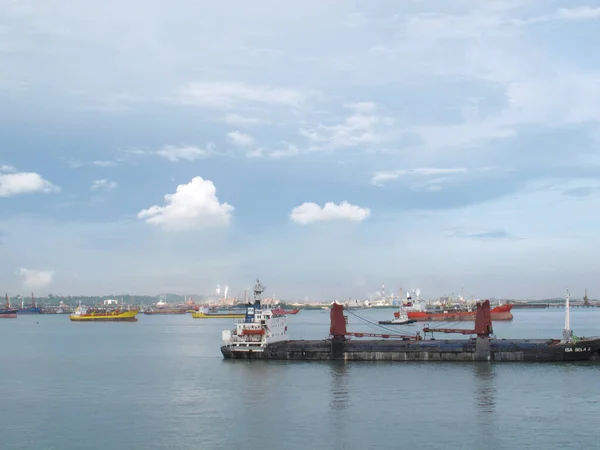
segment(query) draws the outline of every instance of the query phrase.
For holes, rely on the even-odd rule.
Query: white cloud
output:
[[[220,203],[216,195],[216,188],[212,181],[196,176],[187,184],[178,185],[175,194],[168,194],[164,196],[165,206],[153,206],[138,213],[138,218],[144,220],[148,223],[170,230],[182,230],[198,228],[229,225],[234,207],[226,203]]]
[[[448,175],[458,174],[467,172],[467,168],[416,168],[416,169],[385,171],[379,171],[375,173],[371,180],[371,184],[381,186],[386,182],[409,175],[425,176]],[[449,178],[437,178],[430,181],[438,184],[448,179]]]
[[[13,166],[7,165],[0,165],[0,172],[15,172],[16,170]]]
[[[91,186],[91,190],[103,190],[107,192],[109,192],[117,188],[117,184],[115,181],[111,181],[107,179],[101,179],[99,180],[95,180]]]
[[[253,117],[249,117],[236,114],[229,114],[222,118],[222,121],[230,125],[242,127],[247,127],[265,123],[262,119],[260,119]]]
[[[181,146],[167,145],[155,152],[155,154],[168,160],[173,162],[177,162],[183,160],[192,161],[210,156],[212,152],[213,145],[209,143],[205,149],[194,146]]]
[[[23,277],[23,287],[26,289],[40,289],[45,287],[51,284],[53,280],[55,272],[46,270],[36,270],[24,268],[21,268],[15,273]]]
[[[247,152],[246,156],[250,158],[265,158],[274,160],[279,159],[295,156],[300,154],[300,150],[297,146],[287,142],[283,142],[274,150],[266,150],[263,148],[257,148]]]
[[[116,162],[107,160],[97,160],[90,163],[94,166],[107,168],[111,167],[115,167],[117,164]]]
[[[373,102],[358,102],[354,103],[351,103],[344,105],[348,108],[360,113],[364,113],[373,112],[377,109],[377,105]]]
[[[38,192],[48,193],[52,192],[56,192],[61,189],[50,182],[44,179],[38,173],[19,172],[17,173],[0,173],[0,197],[8,197],[21,194],[26,194]]]
[[[261,148],[256,148],[256,149],[246,152],[246,156],[250,158],[257,158],[264,157],[265,155],[265,153],[263,149]]]
[[[249,135],[236,130],[231,132],[227,133],[228,138],[234,145],[243,147],[252,146],[255,141],[253,137]]]
[[[281,88],[259,85],[254,85],[237,82],[194,82],[183,86],[179,91],[178,95],[181,103],[208,107],[221,108],[227,108],[249,103],[268,104],[276,104],[296,107],[301,105],[307,98],[310,94],[306,92],[289,88]]]
[[[289,143],[285,142],[280,145],[283,147],[276,150],[271,151],[267,153],[267,157],[273,159],[279,159],[294,156],[300,153],[299,147]]]
[[[600,7],[593,8],[586,6],[571,8],[562,8],[557,11],[556,17],[560,19],[573,21],[586,20],[596,19],[600,18]]]
[[[370,209],[354,206],[345,201],[337,205],[332,202],[328,202],[322,207],[315,203],[310,202],[306,202],[299,206],[293,209],[290,215],[291,220],[300,224],[307,224],[322,221],[336,221],[343,220],[356,222],[365,220],[370,214]]]
[[[119,164],[115,161],[105,160],[97,160],[90,162],[83,162],[79,160],[72,159],[66,162],[71,168],[75,169],[87,166],[92,166],[106,168],[115,167]]]
[[[385,139],[388,128],[395,122],[391,118],[375,114],[375,104],[364,102],[360,103],[345,105],[353,111],[351,115],[345,118],[343,122],[336,125],[327,125],[321,124],[315,128],[302,129],[300,133],[316,144],[313,150],[333,149],[351,147],[368,144],[377,144],[382,143]]]

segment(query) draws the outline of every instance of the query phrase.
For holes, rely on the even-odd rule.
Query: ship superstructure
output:
[[[286,315],[276,310],[272,310],[268,307],[261,306],[261,295],[265,289],[257,278],[254,288],[254,302],[247,304],[244,318],[235,321],[235,329],[222,331],[222,336],[223,346],[229,349],[233,352],[264,352],[268,345],[288,340]]]

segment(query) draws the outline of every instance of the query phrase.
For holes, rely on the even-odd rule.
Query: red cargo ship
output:
[[[298,313],[300,309],[285,310],[281,308],[272,308],[271,311],[276,315],[288,315],[292,314],[293,315]]]
[[[476,316],[476,311],[454,310],[449,309],[447,310],[425,311],[426,312],[412,311],[407,313],[409,319],[420,321],[474,321]],[[494,321],[501,321],[512,320],[513,316],[511,312],[512,306],[511,304],[506,304],[495,307],[491,309],[491,319]],[[393,314],[397,317],[398,311]]]

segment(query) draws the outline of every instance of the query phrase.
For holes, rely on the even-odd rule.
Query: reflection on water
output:
[[[495,408],[496,404],[495,399],[496,394],[495,371],[494,366],[489,363],[478,363],[473,365],[473,371],[476,389],[476,395],[479,412],[486,413],[490,413],[495,412]]]
[[[345,410],[349,404],[349,399],[348,392],[349,394],[348,383],[349,374],[348,372],[349,368],[347,363],[343,361],[339,362],[334,362],[330,365],[331,381],[332,385],[331,387],[332,399],[330,404],[333,411],[338,411]]]

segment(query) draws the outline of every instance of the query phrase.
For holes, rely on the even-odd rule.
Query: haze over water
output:
[[[231,327],[231,320],[202,320],[184,316],[140,316],[138,323],[71,323],[64,315],[25,316],[0,322],[0,337],[3,345],[0,415],[3,449],[229,449],[234,448],[329,449],[406,448],[451,449],[479,448],[494,449],[530,448],[534,449],[597,448],[598,432],[594,422],[600,412],[600,364],[456,363],[357,363],[225,361],[220,354],[221,330]],[[564,321],[563,309],[544,310],[516,310],[514,322],[494,324],[497,337],[560,337]],[[329,311],[303,311],[289,318],[289,330],[293,339],[325,338],[328,332]],[[577,335],[600,335],[600,309],[572,310],[572,327]],[[375,320],[390,318],[392,309],[356,311],[359,315]],[[349,330],[374,331],[350,316]],[[401,327],[403,331],[416,328],[412,325]],[[448,326],[470,327],[467,323]]]

